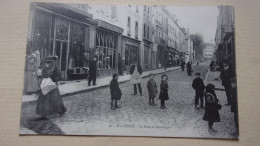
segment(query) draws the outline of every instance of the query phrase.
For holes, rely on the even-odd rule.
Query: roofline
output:
[[[183,32],[182,28],[177,24],[179,23],[176,23],[176,20],[175,22],[169,14],[172,14],[167,10],[168,9],[163,7],[163,9],[162,7],[163,11],[167,12],[166,13],[170,18],[179,28],[185,35],[187,33]]]

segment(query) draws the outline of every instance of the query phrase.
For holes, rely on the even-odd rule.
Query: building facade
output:
[[[153,51],[153,37],[154,33],[153,18],[153,6],[148,5],[144,5],[143,8],[143,44],[143,60],[142,58],[143,65],[143,69],[145,70],[149,70],[153,68],[153,63],[155,63],[156,65],[157,60],[157,56],[156,52]]]
[[[226,59],[232,60],[234,63],[235,59],[235,50],[234,25],[234,7],[232,6],[220,6],[218,7],[219,11],[219,14],[217,20],[217,28],[215,38],[215,43],[216,47],[215,58],[216,62],[221,62]]]
[[[204,60],[210,60],[214,59],[215,45],[212,43],[205,43],[205,49],[204,47],[203,52]]]
[[[95,36],[94,32],[97,24],[92,18],[92,15],[86,12],[87,6],[85,5],[75,5],[77,4],[70,5],[66,4],[44,3],[32,3],[30,9],[30,19],[29,24],[28,39],[30,43],[33,50],[37,50],[40,52],[40,56],[42,64],[44,57],[50,55],[54,55],[58,57],[58,67],[61,71],[61,79],[65,80],[76,77],[81,78],[86,78],[86,72],[81,68],[88,65],[89,58],[90,54],[90,50],[94,48]]]
[[[179,65],[180,59],[184,57],[187,50],[192,54],[191,44],[187,42],[187,36],[185,30],[178,25],[178,19],[168,11],[166,7],[162,6],[158,6],[146,5],[142,6],[130,5],[122,5],[118,6],[114,5],[70,4],[44,3],[32,3],[30,11],[30,19],[28,35],[28,39],[33,49],[39,51],[42,59],[49,55],[54,55],[58,57],[58,67],[61,71],[61,76],[62,80],[84,79],[87,75],[87,71],[82,68],[88,68],[90,59],[97,58],[97,73],[98,77],[109,76],[115,72],[122,74],[129,73],[130,65],[136,61],[142,66],[144,70],[148,70]]]

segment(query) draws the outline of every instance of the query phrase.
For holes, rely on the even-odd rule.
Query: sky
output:
[[[216,30],[217,26],[217,17],[219,13],[217,6],[167,6],[167,9],[174,15],[175,15],[178,20],[178,23],[180,27],[189,28],[190,34],[201,33],[204,39],[204,42],[209,43],[214,43]]]

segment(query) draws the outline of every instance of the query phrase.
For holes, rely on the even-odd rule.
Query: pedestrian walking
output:
[[[161,79],[160,90],[159,99],[161,100],[161,104],[160,108],[163,109],[167,108],[165,106],[165,101],[169,99],[168,92],[168,76],[164,74],[165,75],[162,75]]]
[[[196,75],[196,77],[193,81],[192,86],[194,90],[195,88],[195,94],[196,92],[195,99],[195,108],[198,109],[199,109],[199,104],[198,106],[199,99],[200,101],[200,108],[204,109],[203,98],[205,86],[203,81],[200,77],[201,74],[199,73],[194,74]]]
[[[192,67],[190,62],[188,62],[187,65],[187,72],[188,76],[191,76],[192,71]]]
[[[214,67],[215,63],[214,61],[211,61],[210,66],[210,71],[214,71]]]
[[[234,113],[234,118],[235,126],[237,130],[233,133],[231,134],[233,135],[237,135],[239,131],[238,116],[238,108],[237,93],[237,88],[236,79],[235,77],[231,79],[231,112]]]
[[[93,85],[96,85],[96,77],[97,65],[97,61],[96,63],[97,58],[95,57],[94,56],[93,61],[92,59],[89,63],[89,75],[88,82],[88,86],[91,86],[91,82],[93,82]]]
[[[42,120],[47,119],[47,116],[57,114],[59,114],[61,117],[64,113],[65,115],[66,110],[67,110],[60,95],[59,88],[58,90],[57,82],[60,78],[60,73],[54,63],[56,57],[51,56],[47,56],[45,59],[45,66],[42,72],[42,79],[43,77],[41,84],[41,90],[38,97],[37,101],[36,110],[36,114],[40,115],[42,117],[38,118]],[[48,81],[50,83],[45,83],[46,86],[43,86],[44,82],[44,81]]]
[[[110,87],[111,99],[111,109],[114,110],[122,107],[118,106],[117,101],[120,100],[121,100],[122,93],[120,88],[119,87],[118,81],[119,75],[116,73],[114,73],[113,76],[113,78],[110,83]]]
[[[223,69],[220,75],[220,77],[222,81],[222,86],[224,86],[226,93],[227,100],[227,104],[226,104],[227,106],[231,104],[230,97],[231,96],[230,89],[231,87],[230,80],[232,77],[232,72],[230,67],[228,63],[229,62],[225,60],[223,63]]]
[[[141,96],[142,96],[142,89],[141,85],[142,79],[141,74],[142,76],[142,68],[139,64],[138,66],[136,61],[134,61],[130,68],[130,84],[131,82],[134,86],[134,94],[132,95],[136,95],[137,93],[137,87],[135,86],[138,86],[138,89]]]
[[[156,82],[154,80],[154,74],[151,73],[149,76],[150,79],[147,83],[147,87],[149,95],[149,105],[152,106],[156,106],[154,99],[156,96],[158,92]]]
[[[182,59],[181,64],[182,71],[184,71],[185,65],[185,63]]]
[[[220,106],[219,101],[215,93],[215,86],[213,84],[209,84],[206,86],[205,97],[205,112],[203,118],[203,120],[208,121],[208,129],[209,133],[216,133],[217,131],[212,128],[215,121],[216,122],[220,122],[220,116],[218,110],[222,109],[221,108],[221,104]]]

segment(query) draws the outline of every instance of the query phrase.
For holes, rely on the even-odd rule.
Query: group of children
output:
[[[119,108],[121,107],[117,105],[117,100],[120,100],[122,95],[121,89],[119,87],[118,80],[119,76],[117,73],[113,73],[113,78],[110,83],[111,102],[111,109],[114,110]],[[161,100],[161,104],[160,108],[163,109],[165,109],[165,101],[169,99],[168,92],[168,76],[164,74],[161,78],[160,90],[159,99]],[[152,106],[156,106],[155,102],[154,100],[158,92],[156,83],[154,79],[154,74],[151,73],[149,76],[150,79],[149,80],[147,83],[147,87],[149,95],[149,105]]]
[[[193,80],[192,85],[196,92],[195,99],[195,108],[197,109],[201,108],[204,109],[203,102],[204,101],[203,97],[205,96],[205,113],[203,117],[203,120],[208,121],[209,132],[218,132],[212,128],[215,121],[216,122],[220,122],[220,116],[218,110],[220,110],[221,106],[217,97],[215,93],[215,87],[213,84],[209,84],[205,87],[203,81],[200,77],[200,73],[196,73],[196,78]],[[122,93],[119,87],[118,80],[119,77],[117,73],[115,73],[114,72],[112,81],[110,82],[111,102],[111,109],[114,110],[119,108],[121,107],[117,105],[117,100],[121,100]],[[160,101],[161,99],[161,104],[160,108],[165,110],[165,101],[169,99],[168,90],[168,78],[165,74],[161,76],[160,92],[159,97]],[[154,74],[150,74],[149,77],[150,78],[147,83],[147,87],[149,95],[149,105],[152,106],[156,106],[155,102],[154,100],[158,92],[156,83],[154,79]],[[200,99],[200,108],[198,104],[198,103]],[[204,92],[205,88],[207,90]]]

